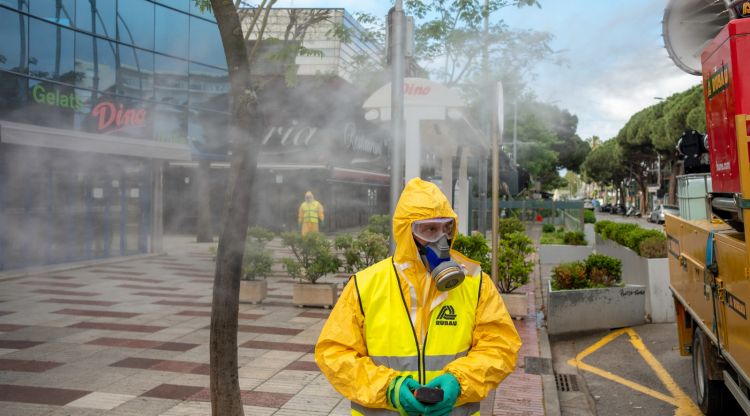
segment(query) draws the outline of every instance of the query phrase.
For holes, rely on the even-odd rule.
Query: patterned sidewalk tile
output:
[[[66,406],[106,410],[111,410],[132,399],[137,396],[97,392],[93,392],[67,404]]]

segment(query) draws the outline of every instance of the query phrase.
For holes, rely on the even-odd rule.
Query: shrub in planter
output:
[[[573,231],[567,232],[563,235],[563,240],[564,244],[569,245],[586,245],[586,242],[584,233],[579,231]]]
[[[542,232],[545,233],[554,233],[556,230],[554,225],[552,224],[543,224],[542,228]]]
[[[603,221],[599,221],[595,224],[594,228],[596,233],[601,235],[604,236],[604,230],[608,227],[615,223],[613,221],[605,220]]]
[[[274,233],[267,229],[260,227],[253,227],[248,230],[243,259],[242,276],[242,280],[255,280],[262,277],[266,277],[271,271],[273,261],[272,254],[265,249],[266,243],[274,238]]]
[[[343,257],[342,267],[346,273],[353,273],[367,267],[387,257],[389,249],[386,236],[365,230],[358,235],[356,239],[349,235],[342,235],[336,238],[334,245],[337,249],[342,251]]]
[[[590,210],[585,210],[584,213],[584,223],[596,224],[596,217],[594,212]]]
[[[391,228],[391,219],[389,215],[373,215],[369,217],[368,222],[367,231],[383,235],[387,238],[390,236]]]
[[[603,237],[614,241],[622,245],[627,246],[625,238],[632,231],[639,228],[637,224],[623,223],[615,223],[605,229]]]
[[[469,258],[480,263],[482,270],[489,274],[491,266],[490,250],[489,243],[487,239],[479,232],[473,232],[470,236],[466,236],[459,233],[455,237],[452,248]]]
[[[346,273],[353,273],[361,269],[361,259],[359,251],[354,246],[354,239],[352,235],[348,234],[344,234],[335,238],[334,245],[335,248],[340,251],[343,257],[342,267]]]
[[[291,249],[295,258],[285,258],[281,260],[290,276],[313,283],[322,277],[327,274],[336,272],[339,268],[341,264],[339,259],[332,251],[331,243],[320,233],[309,233],[303,236],[295,232],[282,233],[282,242]]]
[[[503,218],[498,221],[498,238],[503,239],[507,235],[514,232],[525,232],[525,225],[517,218],[511,217],[509,218]]]
[[[660,234],[651,236],[641,241],[640,243],[638,252],[640,256],[648,258],[663,258],[667,257],[667,240],[665,236]]]
[[[552,270],[552,279],[551,284],[553,290],[562,290],[581,289],[589,287],[589,282],[586,275],[586,268],[585,263],[578,261],[577,262],[561,263]]]
[[[586,273],[592,284],[596,286],[611,286],[620,282],[622,274],[622,262],[618,259],[602,254],[591,254],[585,261]]]
[[[498,241],[498,267],[497,286],[501,293],[510,293],[529,282],[529,276],[533,269],[533,262],[528,260],[528,256],[535,251],[532,241],[523,232],[513,232],[506,235]]]
[[[610,287],[620,283],[622,266],[621,261],[609,256],[598,254],[592,254],[586,260],[582,261],[566,263],[562,263],[553,269],[551,283],[553,290],[565,290]]]

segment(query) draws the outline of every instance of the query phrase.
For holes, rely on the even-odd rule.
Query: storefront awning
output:
[[[91,152],[95,153],[168,160],[185,161],[191,160],[191,150],[189,146],[184,144],[162,142],[109,135],[87,133],[5,121],[0,121],[0,143],[42,147],[81,152]]]

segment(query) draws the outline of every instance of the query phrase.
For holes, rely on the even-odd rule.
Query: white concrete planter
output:
[[[308,283],[295,283],[293,286],[293,296],[292,303],[300,307],[305,306],[323,306],[327,308],[332,308],[335,304],[337,300],[337,285],[334,283],[318,283],[314,284]]]
[[[642,286],[613,287],[607,288],[551,291],[551,282],[548,286],[547,325],[549,334],[560,334],[572,332],[618,328],[641,324],[645,322],[644,311],[646,288]]]
[[[557,264],[565,262],[569,262],[582,260],[588,257],[593,251],[593,246],[591,245],[584,246],[564,245],[555,245],[543,244],[539,246],[539,258],[541,264]]]
[[[595,228],[594,224],[584,224],[584,234],[588,245],[593,246],[595,243]]]
[[[260,303],[266,298],[268,291],[268,285],[266,279],[260,280],[240,280],[240,302],[246,302],[254,304]]]
[[[506,307],[511,317],[516,318],[525,318],[528,314],[528,294],[520,292],[515,292],[511,293],[501,293],[501,296]]]
[[[597,233],[595,249],[597,253],[603,254],[622,260],[622,280],[625,284],[642,285],[647,287],[645,310],[648,321],[656,323],[675,322],[675,316],[674,306],[669,286],[668,258],[651,259],[642,257],[632,250],[613,241],[604,239]]]

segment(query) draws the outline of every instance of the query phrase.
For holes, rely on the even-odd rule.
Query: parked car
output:
[[[612,206],[611,202],[606,204],[600,205],[600,212],[607,212],[607,213],[611,212]]]
[[[584,199],[583,206],[584,209],[593,210],[595,208],[593,203],[592,200],[587,198],[588,199]]]
[[[679,216],[679,207],[672,205],[663,204],[659,204],[656,208],[652,210],[647,221],[659,224],[663,224],[665,220],[665,212],[674,215]]]

